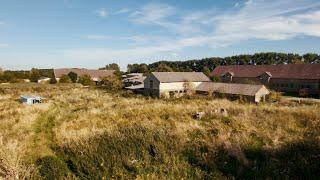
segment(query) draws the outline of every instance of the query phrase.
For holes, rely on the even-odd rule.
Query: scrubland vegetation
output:
[[[222,99],[188,98],[165,100],[146,98],[125,93],[109,93],[102,89],[90,88],[85,88],[77,84],[37,85],[31,84],[0,85],[0,179],[110,179],[265,179],[317,179],[320,175],[320,105],[315,103],[301,104],[283,101],[256,105]],[[46,103],[32,106],[21,105],[18,100],[21,94],[33,94],[40,95],[46,98]],[[200,119],[195,119],[194,115],[199,111],[206,112]],[[221,108],[225,109],[228,113],[218,113]]]

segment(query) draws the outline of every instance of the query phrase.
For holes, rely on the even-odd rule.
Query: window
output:
[[[153,80],[150,80],[150,89],[153,89]]]

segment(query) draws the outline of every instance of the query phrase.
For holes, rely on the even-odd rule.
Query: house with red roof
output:
[[[214,70],[210,75],[217,78],[222,82],[233,83],[262,84],[271,89],[283,92],[298,92],[303,89],[308,91],[309,94],[320,94],[320,64],[284,64],[280,65],[242,65],[220,66],[214,69]]]

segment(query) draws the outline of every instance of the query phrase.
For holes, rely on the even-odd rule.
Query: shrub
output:
[[[90,75],[82,75],[84,76],[80,76],[78,82],[85,86],[95,85],[94,84],[94,83],[91,79]]]
[[[76,73],[72,72],[71,72],[69,73],[68,74],[68,75],[72,82],[75,83],[77,82],[78,76]]]
[[[121,89],[122,89],[122,83],[120,79],[119,77],[118,79],[118,77],[114,75],[115,76],[112,76],[106,77],[102,79],[102,84],[104,88],[105,89],[113,91],[117,91]]]
[[[70,78],[68,78],[70,77],[66,75],[62,75],[59,80],[59,83],[71,83],[72,82]]]
[[[45,156],[45,157],[38,159],[36,163],[38,166],[39,171],[41,175],[44,179],[48,179],[52,180],[56,179],[60,179],[68,174],[69,171],[67,166],[63,161],[58,158],[54,156]]]
[[[268,98],[267,98],[269,102],[276,102],[280,101],[282,97],[280,92],[273,91],[272,90],[268,96]]]

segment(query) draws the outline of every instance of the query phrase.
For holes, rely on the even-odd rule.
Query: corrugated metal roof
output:
[[[161,82],[183,82],[187,81],[198,82],[210,82],[210,80],[206,75],[201,72],[152,72],[153,75]]]
[[[257,77],[267,72],[268,74],[269,72],[273,79],[274,78],[297,79],[320,79],[320,64],[290,64],[284,65],[239,65],[223,66],[219,66],[215,68],[211,75],[214,76],[221,76],[228,72],[233,73],[235,78],[236,77],[246,77],[248,78]]]
[[[249,96],[253,96],[259,91],[263,88],[265,88],[265,86],[264,85],[260,85],[242,84],[224,83],[207,82],[203,82],[205,83],[201,83],[197,88],[196,86],[196,91],[215,92],[223,93],[227,94],[244,95]]]

